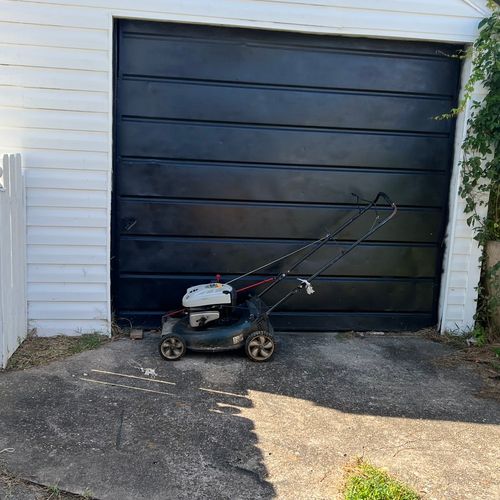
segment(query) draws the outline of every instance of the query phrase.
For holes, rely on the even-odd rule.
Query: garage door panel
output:
[[[282,89],[223,84],[204,84],[188,81],[154,81],[142,79],[124,79],[118,97],[123,103],[121,110],[122,116],[139,116],[143,117],[243,123],[327,127],[379,130],[395,130],[448,133],[452,124],[446,120],[433,120],[434,116],[447,112],[452,106],[452,98],[438,98],[426,96],[400,96],[372,93],[309,91],[302,89]],[[141,100],[136,99],[137,94],[142,96]]]
[[[273,325],[276,330],[287,331],[325,331],[325,324],[331,325],[327,331],[351,331],[355,330],[370,331],[383,329],[387,331],[398,331],[410,329],[416,331],[428,326],[435,321],[432,313],[389,313],[371,312],[367,313],[359,312],[318,312],[312,313],[308,311],[289,311],[285,312],[277,312],[273,317]],[[155,314],[135,318],[141,322],[149,320],[151,324],[155,324]]]
[[[356,201],[351,193],[356,193],[360,198],[371,199],[377,191],[388,191],[399,206],[418,206],[441,207],[445,204],[448,187],[448,180],[445,172],[384,171],[374,170],[305,167],[297,168],[282,166],[250,166],[243,164],[225,164],[170,161],[155,161],[147,160],[121,160],[119,168],[124,172],[119,184],[119,194],[125,196],[160,197],[217,200],[221,199],[242,201],[251,200],[260,201],[279,200],[286,202],[328,203],[334,200],[338,203],[350,204]]]
[[[273,326],[276,330],[288,332],[293,331],[301,331],[333,332],[358,330],[363,331],[370,331],[383,329],[387,331],[398,331],[410,329],[416,331],[426,327],[435,321],[433,313],[412,313],[390,312],[386,313],[376,312],[342,312],[330,311],[326,312],[294,311],[278,312],[273,315]],[[158,319],[163,314],[163,310],[153,311],[130,311],[122,310],[118,319],[129,325],[133,324],[147,327],[158,328]]]
[[[129,55],[121,64],[121,75],[145,75],[160,78],[181,78],[201,80],[230,81],[263,84],[363,90],[368,90],[449,95],[449,81],[456,77],[456,64],[449,60],[433,56],[402,56],[398,54],[379,53],[375,51],[365,52],[292,45],[253,43],[247,39],[242,42],[238,35],[217,39],[167,36],[163,37],[149,37],[145,35],[125,35],[121,41],[123,50]]]
[[[170,37],[198,39],[204,41],[209,40],[220,41],[225,39],[232,41],[239,39],[246,43],[252,41],[260,45],[281,45],[293,48],[307,48],[314,47],[320,50],[325,49],[366,52],[377,52],[383,54],[407,55],[411,57],[437,57],[455,53],[457,46],[444,43],[388,39],[361,38],[337,36],[305,35],[287,31],[278,31],[263,29],[253,29],[233,27],[229,28],[210,25],[153,22],[130,19],[125,21],[121,21],[120,31],[123,36],[142,36],[154,38]]]
[[[296,242],[269,240],[233,240],[174,238],[125,237],[121,242],[120,268],[124,274],[129,272],[167,274],[184,273],[208,274],[215,269],[225,277],[226,274],[242,274],[267,262],[292,251],[307,243],[306,241]],[[351,276],[354,268],[358,276],[433,278],[438,251],[435,246],[390,244],[364,244],[349,254],[325,272],[325,276]],[[324,263],[348,247],[348,243],[337,242],[327,245],[302,264],[292,273],[293,275],[312,274]],[[264,271],[266,275],[286,271],[289,265],[295,261],[293,257]],[[300,259],[298,254],[295,259]]]
[[[275,163],[280,164],[305,165],[309,164],[365,167],[431,169],[444,170],[449,159],[449,141],[448,137],[408,134],[335,131],[324,129],[244,126],[198,123],[185,123],[162,121],[146,121],[129,119],[122,122],[118,135],[122,156],[151,157],[173,159]]]
[[[179,235],[208,237],[273,238],[314,239],[328,230],[337,227],[354,213],[352,207],[341,208],[337,207],[235,203],[211,203],[163,201],[122,200],[121,225],[122,234],[153,235]],[[373,241],[391,241],[433,243],[437,242],[440,236],[441,215],[438,211],[419,209],[406,209],[399,212],[398,216],[372,236]],[[339,239],[355,240],[371,228],[375,220],[375,213],[359,219],[339,235]],[[387,210],[378,210],[381,217],[387,215]]]
[[[305,310],[310,311],[384,311],[427,312],[432,309],[433,291],[433,280],[409,280],[345,279],[322,278],[314,282],[315,294],[297,294],[280,307],[281,311]],[[145,305],[144,310],[171,310],[177,308],[187,287],[210,281],[214,276],[198,275],[187,277],[158,277],[125,276],[120,279],[120,285],[124,291],[120,295],[118,306],[124,310],[133,309],[138,299]],[[298,282],[291,277],[273,288],[266,297],[266,302],[270,304],[278,300]],[[241,286],[248,285],[256,280],[243,280]]]

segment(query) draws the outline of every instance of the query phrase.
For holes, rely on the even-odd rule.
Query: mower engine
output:
[[[227,284],[217,283],[210,283],[195,286],[188,288],[182,300],[183,307],[187,309],[189,314],[189,323],[192,328],[203,328],[207,323],[226,318],[232,311],[236,303],[236,292],[233,287]]]

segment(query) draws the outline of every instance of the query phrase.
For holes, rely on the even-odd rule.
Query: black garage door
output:
[[[113,291],[115,314],[138,325],[158,325],[163,311],[178,307],[186,287],[211,280],[219,272],[226,280],[324,233],[356,209],[353,191],[366,199],[383,189],[401,206],[399,214],[367,243],[330,269],[315,285],[316,294],[295,296],[275,315],[274,322],[279,329],[331,330],[344,329],[410,329],[436,324],[444,232],[447,216],[449,173],[452,160],[453,124],[431,118],[451,108],[456,99],[460,63],[446,56],[456,48],[435,44],[303,35],[261,31],[120,20],[116,27],[116,82],[113,257]],[[333,244],[297,271],[309,273],[326,257],[346,245],[372,224],[372,219],[345,232],[338,244]],[[275,288],[274,299],[284,290]],[[284,286],[297,283],[293,277]]]

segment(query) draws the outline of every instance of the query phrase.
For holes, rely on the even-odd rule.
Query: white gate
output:
[[[25,239],[26,235],[24,181],[20,154],[3,155],[2,163],[0,167],[0,368],[4,368],[9,358],[26,336],[27,330],[27,321],[25,279],[26,269],[26,248]]]

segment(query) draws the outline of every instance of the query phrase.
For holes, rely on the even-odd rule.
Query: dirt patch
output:
[[[71,337],[67,336],[41,337],[31,334],[19,347],[10,359],[5,370],[19,370],[42,365],[88,350],[94,349],[111,340],[107,337],[99,334],[89,334]]]
[[[500,401],[500,344],[490,344],[483,346],[478,346],[474,345],[468,346],[466,339],[449,336],[438,336],[434,337],[427,337],[431,340],[449,345],[456,348],[455,352],[432,360],[436,366],[452,368],[460,364],[469,364],[474,367],[484,382],[484,387],[475,394],[477,397],[490,398]]]

